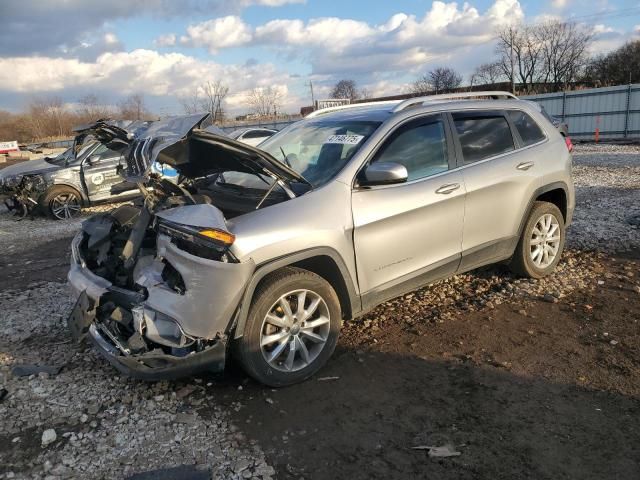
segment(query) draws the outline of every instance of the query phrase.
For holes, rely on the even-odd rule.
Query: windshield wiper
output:
[[[279,146],[281,152],[282,152],[285,164],[289,167],[292,168],[292,166],[289,160],[282,147],[283,146]]]

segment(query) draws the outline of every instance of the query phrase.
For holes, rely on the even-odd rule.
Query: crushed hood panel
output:
[[[111,149],[122,152],[127,162],[127,170],[124,175],[131,181],[143,181],[147,179],[152,165],[156,162],[170,166],[186,177],[193,178],[217,172],[234,171],[269,175],[285,182],[308,183],[301,175],[263,151],[207,129],[199,129],[209,114],[196,114],[169,118],[151,123],[138,122],[124,127],[109,121],[99,121],[83,129],[81,133],[93,136]]]
[[[215,206],[208,204],[197,204],[173,208],[159,212],[155,215],[159,218],[173,223],[196,228],[207,228],[221,230],[227,230],[226,222],[223,213]]]

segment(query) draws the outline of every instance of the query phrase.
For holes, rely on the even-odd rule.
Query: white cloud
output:
[[[314,18],[305,22],[298,19],[275,19],[253,29],[235,15],[191,25],[181,40],[182,45],[203,47],[213,54],[223,48],[244,45],[268,46],[290,57],[295,56],[310,61],[314,74],[346,71],[363,72],[378,69],[388,70],[413,68],[440,58],[446,58],[457,50],[492,41],[494,29],[499,25],[523,20],[524,14],[518,0],[497,0],[483,13],[466,3],[461,6],[453,2],[434,1],[422,18],[404,13],[395,14],[382,24],[374,25],[358,20],[333,17]]]
[[[257,86],[276,88],[288,93],[291,80],[289,75],[277,69],[274,65],[251,62],[234,65],[224,65],[210,61],[205,61],[177,53],[161,53],[151,50],[139,49],[131,52],[105,53],[92,62],[84,62],[77,59],[40,57],[0,58],[0,91],[26,95],[42,93],[53,94],[64,94],[70,92],[89,92],[106,97],[121,97],[134,93],[143,92],[148,96],[177,98],[190,95],[206,80],[220,80],[230,86],[230,99],[246,97],[249,90]],[[300,106],[291,102],[298,101],[290,95],[286,107],[290,109]]]
[[[301,4],[304,0],[124,0],[95,1],[78,0],[0,0],[0,12],[2,19],[2,27],[0,31],[0,55],[16,56],[59,53],[65,49],[71,51],[85,41],[86,36],[95,36],[97,32],[105,30],[105,26],[114,20],[144,16],[171,18],[198,15],[237,15],[245,9],[253,6],[272,7],[280,7],[287,4]]]
[[[251,29],[240,17],[231,15],[206,21],[198,24],[190,25],[187,29],[187,35],[181,37],[180,43],[186,46],[202,47],[207,48],[210,53],[215,54],[219,49],[240,46],[249,43],[252,39],[252,33]]]
[[[172,33],[168,34],[162,35],[156,38],[153,42],[154,46],[159,47],[170,47],[176,45],[176,35]]]

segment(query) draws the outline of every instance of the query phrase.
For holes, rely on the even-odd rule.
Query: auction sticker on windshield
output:
[[[332,135],[327,139],[325,143],[332,144],[338,144],[357,145],[365,136],[354,134],[343,134],[341,135]]]

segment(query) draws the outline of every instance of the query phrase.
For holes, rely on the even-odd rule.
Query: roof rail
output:
[[[389,100],[387,101],[379,101],[356,103],[350,104],[332,107],[323,108],[323,109],[316,110],[308,114],[305,118],[307,119],[317,117],[317,116],[336,111],[345,110],[359,107],[363,106],[376,105],[383,105],[392,103],[396,105],[397,101]]]
[[[492,97],[490,98],[504,97],[508,99],[518,99],[514,94],[504,91],[479,91],[477,92],[469,92],[445,94],[430,95],[411,98],[401,102],[393,109],[393,113],[396,113],[416,104],[423,104],[428,102],[435,101],[454,99],[476,98],[483,97]]]

